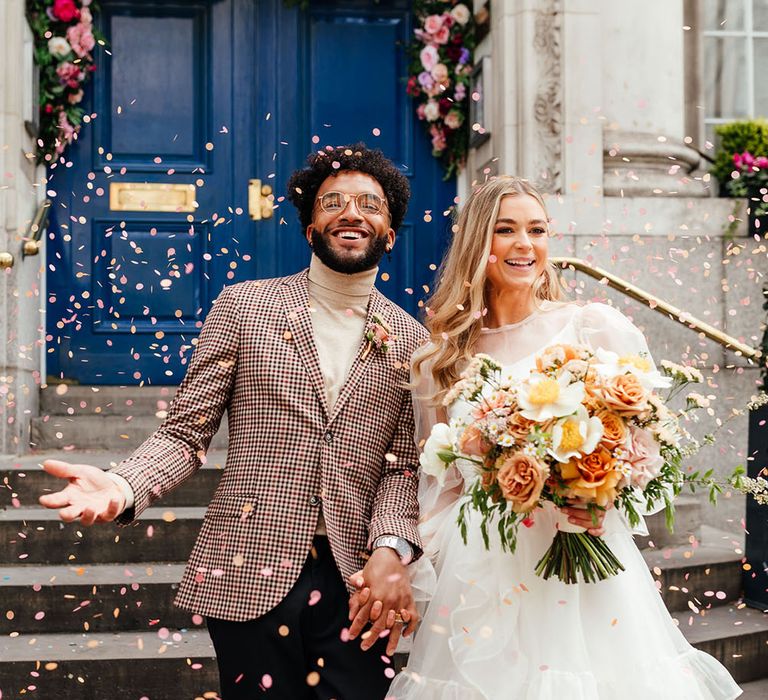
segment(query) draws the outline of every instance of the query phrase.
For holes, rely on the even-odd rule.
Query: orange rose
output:
[[[483,456],[494,446],[485,437],[477,424],[473,423],[464,430],[459,440],[459,450],[467,455],[474,456]]]
[[[536,367],[539,372],[543,372],[554,367],[559,367],[572,360],[582,359],[580,351],[572,346],[565,344],[558,344],[547,347],[536,359]]]
[[[570,496],[605,507],[615,499],[617,495],[616,485],[623,479],[622,473],[615,469],[616,464],[609,450],[601,444],[590,454],[559,465],[561,476],[565,482]]]
[[[509,502],[512,509],[515,513],[528,513],[537,506],[542,490],[549,473],[548,468],[533,457],[520,453],[515,453],[501,461],[496,478],[505,500]]]
[[[595,393],[605,404],[607,408],[623,416],[632,416],[644,413],[650,408],[647,398],[647,392],[634,374],[628,373],[612,377],[605,383],[595,389]]]
[[[627,428],[623,419],[615,413],[604,409],[596,410],[594,415],[599,418],[603,425],[603,436],[600,442],[610,450],[612,450],[625,443],[627,436]]]
[[[506,430],[515,440],[520,441],[524,440],[531,430],[531,427],[536,423],[524,417],[523,417],[520,412],[515,412],[507,418]]]

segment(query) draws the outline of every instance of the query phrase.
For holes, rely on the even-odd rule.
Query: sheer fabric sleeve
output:
[[[579,342],[588,346],[593,350],[600,348],[622,355],[633,354],[644,356],[653,363],[645,336],[627,317],[615,308],[601,303],[594,303],[581,307],[577,327]],[[652,510],[647,509],[644,502],[638,505],[638,512],[646,516],[652,515],[664,509],[664,503],[657,503]],[[643,520],[632,530],[633,534],[648,535],[648,530]]]
[[[436,581],[435,567],[439,557],[440,543],[446,530],[455,526],[455,518],[451,516],[462,492],[463,480],[457,467],[451,464],[446,473],[442,486],[436,478],[420,471],[418,491],[419,511],[419,533],[422,543],[424,555],[409,567],[415,599],[419,602],[428,601],[431,597]],[[430,365],[428,361],[411,373],[415,426],[415,439],[420,452],[435,423],[448,423],[447,409],[440,405],[435,406],[431,399],[436,387],[432,375]],[[427,345],[416,351],[411,364],[412,369],[419,358],[426,354],[431,346]]]

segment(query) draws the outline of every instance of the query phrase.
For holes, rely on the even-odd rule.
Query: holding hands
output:
[[[59,518],[66,523],[78,520],[84,525],[89,526],[95,523],[112,521],[123,511],[125,504],[125,497],[119,486],[106,475],[103,470],[97,467],[83,464],[74,464],[57,460],[46,460],[42,465],[46,472],[59,478],[68,479],[69,484],[60,491],[43,495],[39,499],[40,504],[48,508],[59,510]]]
[[[356,590],[349,600],[350,640],[354,639],[360,634],[367,623],[372,622],[370,630],[363,635],[361,647],[364,651],[370,649],[382,635],[388,632],[389,638],[386,651],[388,655],[394,654],[401,635],[407,637],[413,633],[420,618],[416,610],[407,570],[394,550],[383,547],[374,550],[363,570],[352,575],[349,580]]]

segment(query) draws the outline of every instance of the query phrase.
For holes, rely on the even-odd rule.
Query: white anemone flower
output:
[[[522,409],[521,414],[525,418],[538,422],[546,421],[552,418],[560,418],[574,413],[581,404],[584,397],[584,383],[580,381],[571,383],[572,376],[570,372],[564,371],[556,378],[533,372],[527,381],[523,383],[518,392],[518,402]]]
[[[574,414],[561,419],[556,423],[552,431],[552,446],[547,451],[559,462],[566,462],[575,457],[592,453],[603,436],[604,427],[600,419],[596,417],[590,417],[585,407],[581,404]]]
[[[596,352],[597,362],[594,366],[599,374],[606,377],[613,377],[630,372],[636,376],[644,388],[650,390],[657,388],[669,388],[672,383],[671,379],[661,374],[655,367],[650,357],[631,353],[622,355],[599,348]]]
[[[454,428],[444,423],[437,423],[433,427],[420,456],[419,461],[422,472],[436,478],[441,487],[444,483],[447,468],[452,461],[453,446],[456,434]]]

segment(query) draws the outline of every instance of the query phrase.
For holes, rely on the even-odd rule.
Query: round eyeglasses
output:
[[[362,214],[372,215],[381,213],[387,205],[386,200],[375,193],[369,192],[363,192],[355,194],[350,194],[334,191],[329,191],[317,197],[320,207],[325,213],[332,214],[337,214],[345,210],[350,201],[354,199],[357,210]]]

